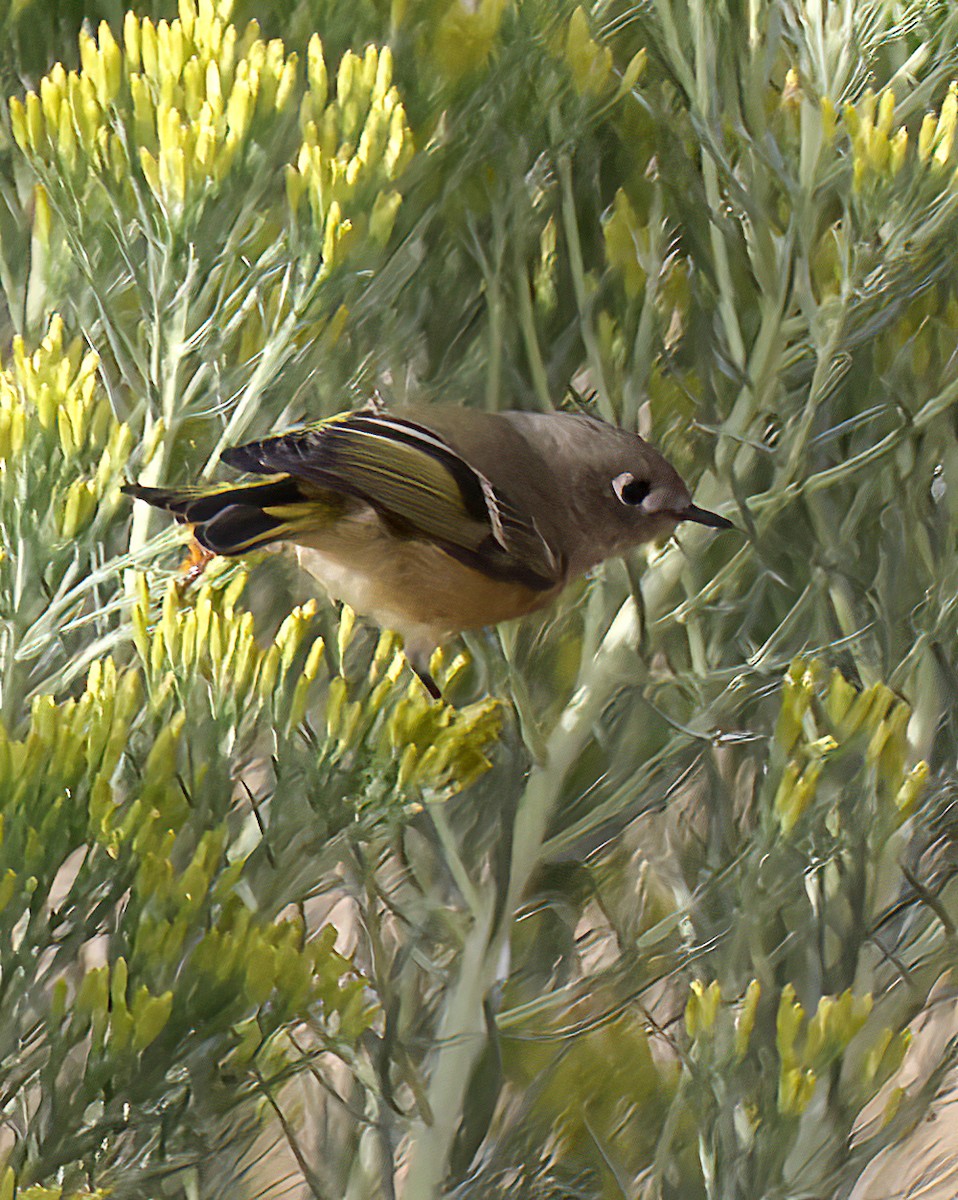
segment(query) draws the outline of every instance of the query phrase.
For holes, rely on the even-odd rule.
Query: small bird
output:
[[[676,470],[639,436],[584,414],[515,412],[491,413],[449,406],[399,407],[386,411],[378,405],[343,413],[310,426],[226,450],[221,459],[230,466],[266,479],[172,489],[129,484],[123,490],[192,526],[195,539],[210,554],[239,555],[274,542],[293,542],[301,564],[334,597],[402,636],[407,659],[433,698],[440,693],[428,670],[429,655],[438,644],[461,631],[492,625],[541,609],[570,582],[599,563],[647,541],[668,536],[682,520],[720,529],[735,528],[726,518],[696,506]]]

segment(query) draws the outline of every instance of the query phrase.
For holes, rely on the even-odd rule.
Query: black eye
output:
[[[616,477],[613,481],[613,489],[621,502],[627,505],[634,506],[640,505],[650,493],[650,484],[645,480],[639,479],[626,472]]]

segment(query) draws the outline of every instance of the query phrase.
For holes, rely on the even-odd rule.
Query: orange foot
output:
[[[196,539],[192,538],[189,545],[189,554],[180,567],[181,576],[178,582],[180,587],[184,590],[194,583],[203,573],[210,560],[215,557],[213,553],[201,545]]]

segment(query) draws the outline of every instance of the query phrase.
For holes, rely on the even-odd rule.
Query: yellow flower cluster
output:
[[[565,56],[577,90],[581,94],[602,92],[609,86],[612,75],[612,51],[607,47],[599,46],[591,37],[585,12],[580,6],[574,10],[568,24],[565,45]]]
[[[776,1015],[776,1049],[779,1062],[778,1109],[785,1116],[799,1116],[809,1104],[820,1076],[834,1063],[845,1055],[851,1042],[862,1031],[873,1009],[872,993],[857,995],[849,989],[838,996],[821,996],[810,1019],[790,983],[781,990]],[[692,980],[685,1011],[686,1030],[692,1043],[715,1045],[730,1037],[733,1060],[740,1063],[749,1051],[762,989],[755,979],[735,1006],[734,1022],[721,1014],[722,991],[716,980],[706,986],[701,980]],[[887,1025],[878,1033],[869,1049],[863,1053],[859,1080],[870,1096],[900,1068],[911,1039],[909,1029],[896,1034]]]
[[[450,0],[438,22],[434,43],[434,56],[437,64],[448,79],[455,81],[486,63],[501,25],[507,0]]]
[[[393,187],[415,150],[400,96],[392,81],[393,64],[390,49],[368,46],[362,58],[347,50],[336,73],[335,96],[330,99],[328,74],[321,39],[313,34],[307,51],[308,89],[301,103],[300,122],[303,141],[294,165],[287,166],[287,196],[294,213],[306,197],[314,225],[324,231],[323,270],[327,272],[351,245],[369,238],[376,247],[388,241],[402,197]]]
[[[855,189],[860,189],[866,177],[889,178],[897,175],[905,161],[909,142],[907,129],[903,126],[893,132],[895,97],[892,89],[885,89],[878,96],[869,88],[858,105],[846,104],[843,113],[844,121],[852,146],[854,180]],[[827,132],[834,130],[835,118],[831,103],[827,98],[822,101],[823,119]]]
[[[650,232],[647,226],[642,225],[624,190],[619,188],[615,195],[611,211],[603,221],[602,227],[606,259],[610,267],[621,275],[626,294],[631,299],[638,297],[645,288],[651,246]]]
[[[0,909],[10,919],[26,905],[44,875],[49,873],[73,848],[75,840],[84,830],[75,828],[78,796],[89,796],[89,837],[110,844],[118,811],[114,803],[113,776],[129,738],[131,724],[140,706],[140,682],[137,672],[118,673],[110,657],[92,665],[82,696],[58,704],[47,694],[33,699],[29,729],[23,739],[12,739],[0,724],[0,793],[4,798],[1,827],[8,835],[0,840],[0,848],[5,854],[8,846],[17,852],[0,877]],[[12,830],[20,829],[18,850],[12,842]]]
[[[150,629],[150,598],[145,576],[138,576],[136,597],[131,616],[134,640],[147,678],[154,707],[159,707],[198,678],[208,682],[214,710],[226,705],[235,713],[254,710],[266,704],[287,734],[297,727],[304,715],[309,688],[316,677],[325,651],[322,638],[314,639],[290,697],[286,686],[293,661],[306,637],[315,612],[315,601],[294,609],[284,621],[271,647],[261,650],[254,637],[252,613],[235,609],[236,601],[246,585],[247,576],[241,570],[226,587],[215,586],[215,580],[204,583],[194,600],[188,600],[175,580],[169,581],[159,619]]]
[[[93,664],[81,697],[58,704],[48,695],[35,699],[27,736],[12,741],[0,725],[0,793],[4,798],[0,830],[0,907],[5,921],[14,923],[39,896],[47,896],[61,863],[87,841],[132,868],[130,888],[132,921],[127,955],[86,972],[71,999],[68,981],[60,977],[53,985],[47,1024],[69,1045],[89,1045],[92,1058],[115,1075],[137,1071],[139,1056],[162,1034],[176,1008],[188,1030],[194,1004],[206,1011],[214,992],[235,1033],[230,1063],[241,1068],[276,1028],[320,1005],[328,1033],[352,1040],[368,1025],[371,1014],[363,982],[334,947],[335,930],[328,927],[308,941],[298,920],[274,921],[248,908],[235,891],[246,860],[229,854],[226,823],[204,830],[190,846],[192,808],[183,795],[180,748],[185,722],[182,710],[164,725],[143,710],[140,671],[118,672],[111,658]],[[136,739],[159,728],[138,773],[135,797],[125,799],[120,762]]]
[[[38,1185],[18,1188],[14,1169],[7,1167],[0,1182],[0,1200],[51,1200],[106,1200],[109,1193],[103,1189],[72,1191],[67,1192],[58,1187],[50,1188]]]
[[[881,682],[859,692],[835,669],[825,689],[821,685],[822,668],[818,662],[796,659],[786,675],[775,735],[776,746],[788,757],[774,799],[774,810],[784,833],[789,834],[815,795],[824,768],[832,755],[839,755],[850,746],[863,748],[865,765],[874,772],[879,793],[893,798],[900,819],[908,817],[924,790],[928,776],[927,763],[919,762],[906,773],[905,764],[908,753],[907,729],[911,708]]]
[[[568,23],[564,46],[564,58],[570,70],[575,88],[580,95],[601,95],[609,91],[615,81],[611,48],[601,46],[592,39],[586,15],[581,6],[575,9]],[[623,96],[632,90],[643,73],[647,59],[646,49],[641,49],[632,58],[626,67],[619,82],[618,95]]]
[[[139,576],[132,616],[133,635],[147,678],[154,708],[185,692],[196,678],[207,682],[214,711],[227,710],[236,718],[266,706],[273,725],[281,736],[290,737],[303,721],[314,683],[326,658],[325,642],[318,636],[311,641],[300,669],[293,673],[294,661],[306,643],[316,610],[315,600],[296,608],[285,619],[271,645],[262,650],[254,638],[252,614],[235,608],[247,578],[241,571],[223,588],[206,582],[191,602],[174,580],[168,585],[159,619],[150,628],[150,601],[145,577]],[[365,744],[371,755],[385,749],[391,765],[388,772],[399,790],[413,789],[428,798],[444,798],[463,790],[491,767],[488,750],[501,728],[501,707],[490,698],[459,709],[430,702],[418,680],[401,689],[398,681],[409,669],[394,634],[383,633],[365,679],[351,683],[344,671],[329,675],[324,714],[327,759],[336,764]],[[339,663],[343,663],[354,629],[354,613],[344,606],[337,638]],[[445,670],[439,652],[431,665],[445,688],[467,664],[460,654]],[[176,718],[166,730],[170,738],[178,737]]]
[[[125,959],[120,957],[111,965],[105,965],[88,971],[81,981],[71,1008],[71,1025],[77,1039],[90,1031],[94,1045],[101,1054],[105,1050],[113,1056],[139,1054],[155,1041],[169,1020],[173,1003],[173,993],[169,991],[154,996],[143,983],[128,997],[129,970]],[[66,988],[61,986],[60,995],[66,1000]]]
[[[715,980],[706,987],[701,980],[695,979],[690,986],[690,992],[685,1011],[685,1025],[688,1036],[693,1039],[702,1033],[711,1032],[714,1026],[721,998],[721,987]]]
[[[894,178],[904,164],[910,143],[907,130],[903,125],[893,132],[895,108],[895,94],[891,89],[885,89],[877,95],[869,88],[857,104],[846,103],[843,113],[844,123],[851,142],[853,158],[854,186],[859,190],[866,179]],[[943,168],[953,163],[956,126],[958,122],[958,84],[952,82],[939,114],[927,113],[923,119],[915,148],[918,161],[931,167]],[[828,98],[822,100],[822,114],[826,135],[831,139],[836,125],[834,107]]]
[[[0,494],[16,486],[17,467],[38,473],[37,452],[44,447],[48,471],[48,484],[60,482],[57,475],[73,475],[72,481],[57,489],[54,498],[59,534],[69,540],[92,521],[97,512],[111,513],[119,500],[118,485],[133,443],[129,426],[116,420],[105,396],[97,387],[98,356],[77,339],[65,348],[63,342],[64,327],[60,316],[54,315],[37,350],[28,354],[22,337],[14,338],[12,363],[0,371]],[[90,473],[74,477],[86,468]]]
[[[389,744],[399,755],[398,785],[413,785],[428,798],[444,798],[462,791],[492,767],[486,752],[501,732],[502,708],[496,700],[488,698],[459,709],[430,702],[418,681],[409,686],[407,693],[390,713],[386,726]],[[459,655],[444,669],[442,650],[434,654],[430,667],[444,690],[466,666],[466,657]],[[398,664],[394,658],[390,673],[395,675]]]
[[[221,181],[248,140],[255,119],[285,109],[295,85],[296,55],[286,56],[281,40],[264,42],[254,21],[241,36],[229,22],[230,0],[180,0],[178,19],[157,22],[126,13],[121,48],[107,23],[101,22],[96,39],[84,31],[80,36],[81,69],[67,72],[59,62],[22,103],[14,97],[9,104],[15,141],[32,159],[68,175],[91,170],[121,183],[129,177],[129,152],[135,152],[147,184],[170,218],[180,215],[190,202]]]
[[[790,983],[782,989],[776,1019],[776,1043],[780,1064],[778,1108],[785,1115],[800,1116],[810,1101],[818,1079],[827,1068],[844,1054],[851,1042],[863,1028],[872,1010],[873,1000],[869,992],[857,997],[850,989],[838,996],[821,996],[813,1016],[806,1021],[806,1013]],[[884,1027],[864,1058],[861,1081],[872,1094],[899,1069],[911,1040],[910,1030],[905,1029],[896,1034],[888,1027]],[[804,1026],[805,1031],[804,1044],[798,1048],[798,1036]]]
[[[958,83],[952,82],[938,117],[931,113],[925,114],[919,134],[918,147],[918,156],[921,161],[944,166],[951,160],[958,117]]]
[[[917,408],[922,401],[921,382],[935,380],[953,354],[958,323],[958,298],[952,295],[949,286],[938,285],[923,289],[911,299],[901,316],[875,340],[874,349],[877,370],[885,374],[902,363],[909,365],[919,385],[908,401]]]

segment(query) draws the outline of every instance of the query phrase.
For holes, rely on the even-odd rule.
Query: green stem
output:
[[[637,661],[633,650],[639,630],[634,606],[630,600],[622,606],[595,659],[589,661],[580,675],[578,689],[547,740],[545,763],[532,770],[517,811],[512,840],[513,847],[506,898],[498,927],[492,926],[496,892],[490,887],[474,896],[474,922],[462,949],[459,974],[452,988],[440,1024],[428,1093],[431,1124],[421,1119],[413,1128],[404,1200],[433,1200],[440,1195],[466,1101],[472,1075],[487,1038],[482,1003],[501,976],[507,957],[515,915],[529,881],[542,859],[542,845],[552,816],[562,796],[566,778],[586,746],[610,698]]]
[[[516,271],[516,288],[518,300],[520,326],[523,336],[534,389],[533,394],[539,408],[543,411],[551,411],[553,407],[549,391],[548,378],[535,326],[534,311],[528,274],[525,264],[517,256]]]
[[[589,366],[593,375],[593,382],[598,392],[598,408],[606,419],[615,421],[618,415],[607,387],[601,356],[592,320],[592,304],[589,294],[579,233],[572,183],[571,159],[565,153],[558,160],[562,199],[561,207],[563,226],[567,245],[574,292],[578,310],[582,337]]]

